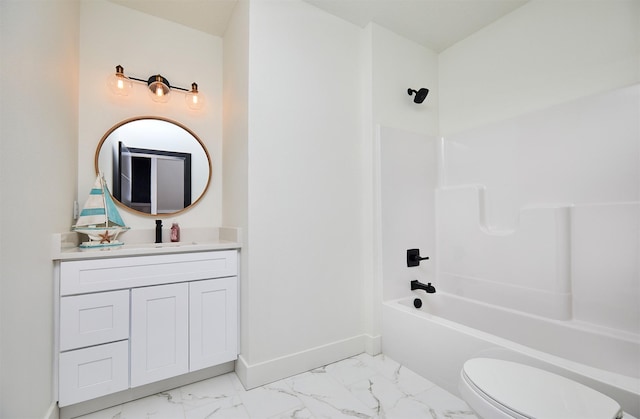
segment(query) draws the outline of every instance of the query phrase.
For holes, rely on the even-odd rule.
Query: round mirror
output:
[[[95,166],[97,174],[102,174],[115,200],[129,209],[148,215],[166,215],[178,213],[197,203],[207,190],[211,175],[211,165],[210,158],[205,146],[195,133],[180,123],[159,117],[136,117],[121,122],[105,133],[97,147],[95,158]]]

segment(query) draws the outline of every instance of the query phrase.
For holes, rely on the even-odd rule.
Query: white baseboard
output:
[[[368,335],[364,335],[365,339],[365,352],[373,357],[382,353],[381,346],[381,335],[373,336]]]
[[[361,335],[324,345],[270,360],[253,364],[249,364],[242,354],[237,358],[235,372],[246,389],[251,389],[326,365],[364,352],[371,353],[380,350],[380,337],[373,337],[366,335]]]
[[[43,419],[59,419],[59,409],[57,403],[58,402],[53,401],[47,410]]]

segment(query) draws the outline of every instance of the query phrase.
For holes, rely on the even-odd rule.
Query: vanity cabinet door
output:
[[[188,324],[189,320],[188,305],[189,283],[179,283],[175,284],[137,288],[131,290],[131,388],[189,372],[189,333]]]
[[[237,285],[237,277],[197,281],[189,283],[190,303],[190,370],[193,371],[237,359],[238,322]]]

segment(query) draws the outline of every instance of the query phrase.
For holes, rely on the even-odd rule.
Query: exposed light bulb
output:
[[[187,106],[191,109],[196,110],[201,110],[204,104],[204,99],[198,91],[198,87],[196,83],[192,83],[192,90],[186,94],[185,98]]]
[[[133,87],[132,81],[124,75],[124,70],[122,66],[118,65],[116,68],[116,73],[112,74],[108,79],[108,85],[110,89],[114,94],[122,96],[127,96],[131,91]]]
[[[160,75],[156,75],[149,78],[148,82],[149,92],[152,99],[157,102],[165,103],[169,101],[170,95],[170,84],[168,80]]]

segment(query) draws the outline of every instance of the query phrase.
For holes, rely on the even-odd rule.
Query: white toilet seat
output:
[[[461,396],[479,417],[487,419],[531,419],[512,410],[494,400],[472,383],[462,369],[459,385],[459,391]]]
[[[465,362],[461,374],[459,385],[460,392],[463,398],[477,413],[487,419],[509,418],[524,419],[614,419],[621,416],[622,412],[619,404],[609,397],[581,384],[558,375],[522,364],[502,360],[483,358],[475,358]]]

